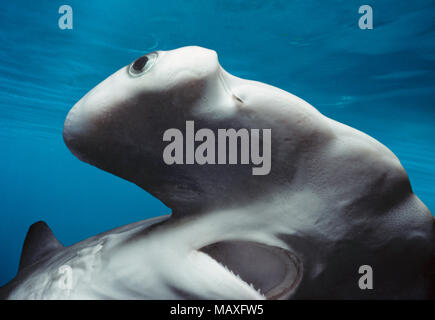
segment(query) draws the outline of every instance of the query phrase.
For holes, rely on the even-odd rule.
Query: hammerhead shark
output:
[[[69,111],[64,124],[63,138],[67,146],[78,159],[134,183],[160,200],[172,210],[171,214],[138,222],[109,231],[67,247],[60,244],[44,221],[31,226],[24,243],[18,275],[0,290],[0,298],[7,299],[425,299],[435,298],[435,219],[413,192],[408,176],[396,156],[378,141],[355,129],[326,117],[304,100],[270,85],[233,76],[222,68],[215,51],[192,46],[168,51],[157,51],[144,55],[118,71],[91,90]],[[260,147],[270,151],[270,163],[262,174],[252,174],[252,165],[233,160],[258,154]],[[228,138],[227,161],[217,161],[213,150],[221,151],[218,141],[210,138],[210,132],[218,134],[220,129],[233,130]],[[176,142],[178,131],[183,132],[192,121],[197,131],[190,146],[183,140]],[[371,269],[371,286],[361,287],[361,266]],[[251,132],[252,145],[243,143],[243,131]],[[195,162],[189,163],[185,158],[195,148]],[[168,143],[174,143],[174,152],[168,149]]]

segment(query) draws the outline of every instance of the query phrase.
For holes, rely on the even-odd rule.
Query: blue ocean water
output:
[[[434,104],[435,92],[435,1],[374,1],[244,0],[126,1],[98,0],[38,1],[16,0],[2,2],[0,16],[0,286],[16,275],[22,244],[28,227],[35,221],[45,220],[63,244],[68,245],[109,229],[149,217],[171,212],[161,202],[132,184],[81,162],[69,152],[62,140],[63,121],[69,109],[88,91],[115,71],[147,52],[157,50],[168,50],[187,45],[197,45],[217,50],[222,67],[235,75],[272,84],[288,91],[308,101],[326,115],[368,133],[386,145],[398,156],[409,175],[414,191],[435,214],[435,108]],[[374,17],[374,30],[358,29],[358,7],[363,4],[372,5]],[[69,4],[73,10],[73,30],[62,30],[58,28],[59,6]]]

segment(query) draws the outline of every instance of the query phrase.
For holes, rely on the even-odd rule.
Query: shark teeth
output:
[[[240,276],[240,275],[235,273],[225,265],[221,263],[218,264],[220,264],[230,273],[240,280],[241,281],[247,284],[261,296],[265,299],[266,299],[265,295],[261,292],[261,289],[256,289],[253,283],[249,283],[243,280]]]

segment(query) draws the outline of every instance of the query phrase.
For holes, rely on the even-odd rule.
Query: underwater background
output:
[[[161,202],[131,183],[82,162],[73,156],[63,143],[62,128],[67,111],[87,92],[111,74],[147,52],[158,50],[168,50],[188,45],[197,45],[217,50],[222,67],[236,76],[265,82],[286,90],[306,100],[327,116],[356,128],[372,136],[390,148],[398,157],[408,173],[414,191],[435,214],[435,87],[435,1],[386,1],[233,0],[212,0],[156,1],[142,0],[120,1],[101,0],[35,1],[2,1],[0,15],[0,286],[10,281],[17,272],[21,249],[28,227],[38,220],[46,221],[62,244],[69,245],[101,232],[129,223],[170,212]],[[61,30],[58,25],[59,7],[66,4],[73,8],[73,30]],[[372,6],[374,30],[360,30],[358,8],[365,4]]]

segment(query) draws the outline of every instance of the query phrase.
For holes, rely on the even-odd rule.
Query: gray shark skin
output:
[[[134,183],[159,199],[172,209],[172,214],[135,223],[101,234],[68,247],[60,245],[45,223],[39,222],[31,227],[25,241],[19,271],[15,279],[0,289],[2,299],[428,299],[434,297],[435,271],[435,221],[430,212],[412,191],[408,177],[396,156],[378,141],[359,131],[325,117],[304,100],[272,86],[235,77],[220,66],[216,52],[199,47],[184,47],[174,50],[151,53],[114,73],[83,97],[69,112],[64,124],[64,141],[73,154],[83,161]],[[251,175],[251,166],[238,164],[224,165],[165,165],[161,155],[167,143],[162,140],[163,133],[171,127],[184,131],[186,121],[195,121],[195,128],[271,129],[271,172],[267,175]],[[358,269],[363,265],[370,265],[373,271],[373,289],[360,290]],[[66,289],[62,284],[65,280],[59,270],[64,265],[71,267],[71,286]]]

